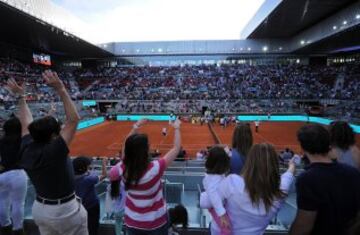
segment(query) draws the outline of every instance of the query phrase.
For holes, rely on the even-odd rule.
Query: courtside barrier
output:
[[[271,115],[270,118],[266,115],[240,115],[236,117],[241,121],[267,121],[288,122],[306,122],[317,123],[325,125],[329,125],[333,120],[326,118],[309,116],[301,115]],[[360,125],[350,124],[353,129],[355,133],[360,133]]]
[[[88,120],[82,121],[78,124],[77,129],[78,130],[79,130],[93,126],[104,122],[105,120],[105,118],[103,117],[99,117],[97,118],[96,118]]]
[[[155,121],[169,121],[170,119],[170,115],[118,115],[117,118],[118,121],[137,121],[143,119],[147,119]]]
[[[287,122],[306,122],[317,123],[325,125],[329,125],[334,120],[326,118],[310,116],[302,115],[272,115],[269,117],[266,115],[238,115],[237,118],[241,121],[264,121]],[[170,121],[170,115],[117,115],[117,121],[137,121],[144,118],[155,121]],[[353,129],[355,133],[360,133],[360,125],[350,124]]]

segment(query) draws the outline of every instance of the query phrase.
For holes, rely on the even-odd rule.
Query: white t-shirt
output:
[[[232,227],[232,235],[262,235],[266,229],[267,226],[271,220],[276,214],[284,203],[285,199],[281,199],[273,202],[273,205],[269,212],[266,212],[264,204],[260,204],[259,207],[253,205],[245,188],[245,183],[243,178],[240,175],[232,174],[228,176],[221,182],[217,191],[220,196],[221,200],[226,200],[226,211],[229,216]],[[287,194],[294,180],[293,174],[289,172],[285,172],[281,177],[281,182],[280,189]],[[201,194],[200,203],[201,208],[211,208],[212,206],[208,193],[205,192]],[[216,223],[211,223],[211,234],[216,235],[220,234],[220,230]]]
[[[223,201],[220,196],[218,192],[222,183],[226,178],[225,175],[211,174],[205,174],[205,176],[203,180],[203,185],[206,193],[211,204],[211,208],[213,208],[218,216],[223,216],[226,212],[225,207],[224,209]]]

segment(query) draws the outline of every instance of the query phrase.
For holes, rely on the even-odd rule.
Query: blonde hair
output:
[[[265,143],[260,143],[262,144],[257,144],[252,147],[249,152],[242,172],[242,176],[245,182],[245,187],[253,204],[254,205],[258,206],[263,202],[267,213],[272,206],[274,201],[281,198],[286,195],[280,190],[280,180],[279,161],[278,156],[273,146],[269,144]]]

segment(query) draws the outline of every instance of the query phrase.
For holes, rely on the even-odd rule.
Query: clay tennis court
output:
[[[78,156],[83,155],[85,156],[108,157],[115,157],[121,149],[125,138],[132,128],[133,122],[114,122],[106,122],[102,124],[79,131],[76,136],[71,146],[71,156]],[[265,142],[273,144],[279,151],[287,147],[297,152],[301,151],[296,138],[296,131],[306,123],[298,122],[262,122],[258,133],[254,132],[254,127],[252,124],[254,143]],[[203,125],[187,123],[182,123],[181,134],[182,132],[182,145],[190,157],[194,157],[197,151],[204,149],[211,145],[215,144],[215,140],[210,131],[208,125]],[[141,128],[140,132],[148,134],[152,150],[158,149],[163,154],[167,152],[172,146],[173,140],[173,131],[167,122],[151,121]],[[213,128],[221,143],[231,145],[234,126],[232,125],[225,128],[215,124]],[[163,127],[167,127],[168,133],[167,137],[162,136],[161,131]],[[360,147],[360,137],[358,134],[357,139],[358,144]]]
[[[105,123],[92,127],[86,129],[78,132],[71,146],[71,156],[77,156],[81,155],[90,156],[111,157],[116,156],[121,149],[126,136],[130,131],[134,123],[135,122],[105,122]],[[195,156],[196,152],[214,144],[215,142],[213,137],[211,134],[207,125],[193,125],[189,123],[183,123],[181,128],[182,138],[182,145],[189,155]],[[148,134],[152,151],[153,150],[158,149],[163,154],[171,148],[173,144],[173,131],[167,122],[161,122],[149,121],[146,125],[141,128],[139,132]],[[164,137],[161,132],[163,127],[167,127],[168,131],[168,135]]]

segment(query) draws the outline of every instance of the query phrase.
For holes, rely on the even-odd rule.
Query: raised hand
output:
[[[25,94],[25,90],[23,86],[19,86],[16,81],[12,78],[10,78],[9,80],[8,78],[7,84],[5,88],[10,92],[15,95],[23,95]]]
[[[57,91],[59,91],[63,89],[64,88],[64,84],[63,83],[59,78],[56,72],[52,72],[51,70],[47,70],[41,74],[44,80],[47,85],[53,88]]]
[[[138,127],[140,127],[146,124],[148,120],[146,119],[142,119],[136,122],[138,123],[134,124]]]

